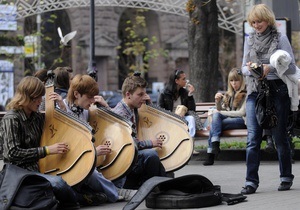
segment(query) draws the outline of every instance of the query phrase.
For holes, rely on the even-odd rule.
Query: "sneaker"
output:
[[[193,155],[199,155],[200,152],[199,152],[195,150],[193,150]]]
[[[125,199],[123,200],[128,201],[136,194],[137,190],[127,189],[121,188],[117,188],[118,193],[119,197]]]
[[[84,202],[86,202],[82,205],[94,206],[97,206],[106,202],[107,201],[107,197],[106,194],[102,193],[96,193],[92,194],[83,194]]]
[[[292,186],[293,182],[281,182],[278,188],[278,191],[283,191],[290,190],[291,186]]]
[[[256,189],[253,187],[249,185],[242,188],[244,189],[241,190],[241,194],[252,194],[256,192]]]

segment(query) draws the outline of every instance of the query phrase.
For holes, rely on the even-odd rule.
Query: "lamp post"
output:
[[[97,81],[97,72],[95,58],[95,14],[94,10],[95,10],[94,0],[90,0],[90,57],[89,66],[87,72],[87,73]]]
[[[36,21],[37,25],[37,50],[38,64],[37,68],[40,69],[42,65],[41,64],[41,16],[39,12],[37,15]]]

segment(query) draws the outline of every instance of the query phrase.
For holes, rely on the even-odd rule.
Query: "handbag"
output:
[[[268,82],[266,79],[261,79],[263,80],[259,80],[259,91],[256,100],[255,108],[256,116],[258,123],[263,129],[268,129],[276,127],[278,123],[278,120],[275,107],[270,97],[270,90]]]
[[[176,108],[175,113],[176,114],[183,117],[187,113],[188,109],[186,106],[182,105],[178,105]]]

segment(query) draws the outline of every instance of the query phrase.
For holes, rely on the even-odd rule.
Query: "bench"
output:
[[[207,118],[209,109],[215,106],[215,103],[213,102],[198,102],[200,103],[196,103],[196,112],[202,121],[204,123]],[[244,137],[248,135],[247,133],[247,129],[233,129],[231,130],[227,130],[223,131],[221,136],[224,137]],[[209,137],[209,130],[197,130],[196,133],[195,137]]]

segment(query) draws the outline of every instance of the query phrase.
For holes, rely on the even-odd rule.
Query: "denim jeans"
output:
[[[284,84],[278,86],[274,85],[270,85],[270,91],[271,97],[274,103],[277,114],[278,120],[278,125],[271,129],[272,136],[274,140],[277,149],[277,153],[279,162],[280,178],[281,182],[292,182],[294,177],[292,173],[291,154],[290,145],[288,139],[287,132],[287,128],[288,116],[290,108],[290,100],[288,94],[287,86]],[[259,185],[259,177],[258,173],[260,162],[260,147],[262,140],[262,133],[263,129],[259,125],[256,118],[255,111],[255,103],[258,92],[253,92],[248,96],[246,104],[247,127],[248,133],[247,139],[246,160],[247,169],[246,176],[246,181],[245,186],[250,185],[256,189]]]
[[[84,183],[82,183],[81,188],[86,190],[87,192],[92,193],[96,193],[100,192],[106,194],[109,202],[116,202],[118,199],[118,193],[116,187],[111,181],[107,179],[99,172],[95,169],[94,169],[93,173],[86,179]]]
[[[185,121],[186,119],[188,123],[189,133],[191,137],[194,137],[196,132],[196,127],[195,118],[193,116],[189,115],[188,115],[186,116],[185,117]]]
[[[218,141],[219,142],[220,142],[220,138],[222,131],[232,129],[242,129],[246,128],[246,126],[243,118],[241,117],[234,117],[236,118],[225,116],[218,112],[215,112],[212,116],[212,121],[210,127],[210,134],[208,140],[208,146],[207,153],[211,153],[212,151],[212,142]]]
[[[116,187],[121,188],[125,185],[126,182],[130,182],[130,183],[134,182],[135,185],[134,188],[139,187],[147,180],[152,177],[157,176],[161,176],[166,177],[167,175],[164,167],[160,160],[160,159],[156,150],[152,149],[144,149],[142,150],[138,150],[138,157],[136,162],[131,171],[127,176],[117,180],[113,181]]]

